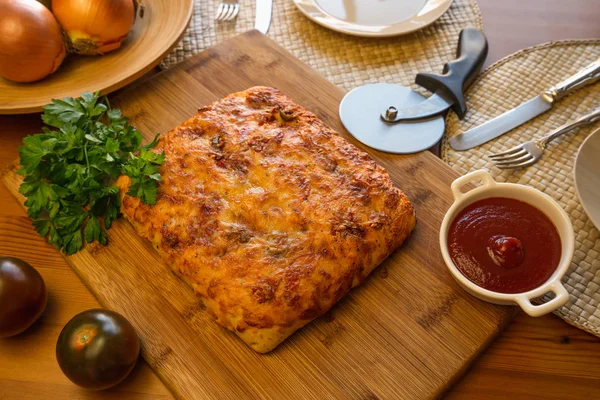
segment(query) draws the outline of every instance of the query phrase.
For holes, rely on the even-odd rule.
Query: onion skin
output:
[[[60,26],[50,11],[43,5],[35,0],[0,0],[0,60],[0,76],[16,82],[33,82],[41,79],[51,74],[60,66],[66,55],[66,49],[63,43]]]
[[[39,2],[45,6],[49,9],[51,10],[51,0],[35,0]]]
[[[91,55],[103,54],[119,48],[133,26],[135,14],[134,0],[52,0],[52,10],[68,39],[69,52],[80,54]]]

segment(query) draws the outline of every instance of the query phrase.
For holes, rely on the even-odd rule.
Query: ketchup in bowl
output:
[[[537,208],[527,203],[511,198],[494,197],[476,201],[462,210],[451,223],[448,235],[448,247],[451,259],[462,274],[476,285],[495,292],[511,294],[524,292],[537,288],[547,281],[558,267],[561,256],[561,241],[557,229],[548,217]]]

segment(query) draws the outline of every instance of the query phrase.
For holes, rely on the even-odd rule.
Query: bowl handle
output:
[[[542,316],[559,308],[567,303],[569,299],[569,295],[567,291],[560,281],[556,280],[549,285],[545,285],[529,293],[517,297],[516,301],[521,308],[529,315],[533,317],[537,317]],[[532,299],[540,296],[548,292],[554,292],[555,297],[546,303],[539,305],[535,305],[531,303],[531,299]]]
[[[478,170],[467,174],[453,181],[451,185],[451,190],[453,194],[455,200],[458,200],[467,193],[461,192],[461,188],[467,184],[473,182],[480,181],[484,182],[482,187],[488,187],[497,184],[487,170]]]

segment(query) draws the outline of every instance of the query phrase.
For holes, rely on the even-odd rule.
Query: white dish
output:
[[[441,17],[452,4],[453,0],[380,0],[376,1],[370,0],[293,0],[298,9],[311,20],[323,26],[339,32],[357,36],[374,37],[381,37],[401,35],[421,29],[431,24]]]
[[[517,304],[529,315],[535,317],[544,315],[566,304],[569,298],[569,294],[560,281],[571,264],[574,251],[574,233],[569,217],[556,201],[540,191],[524,185],[505,183],[496,183],[490,174],[484,170],[478,170],[457,179],[452,183],[451,188],[455,200],[443,219],[440,231],[440,246],[444,260],[454,278],[464,289],[477,298],[496,304],[508,305]],[[562,243],[562,253],[558,267],[549,279],[542,285],[527,292],[512,294],[499,293],[482,288],[465,277],[454,264],[448,251],[447,240],[448,233],[451,223],[460,211],[473,202],[489,197],[505,197],[517,199],[534,206],[543,212],[553,223],[556,227]],[[556,297],[540,305],[534,304],[530,301],[549,292],[553,292]],[[460,191],[464,185],[481,180],[483,185],[464,193]]]
[[[577,193],[585,211],[594,225],[600,230],[600,133],[600,129],[597,129],[583,142],[577,154],[575,162],[574,177]]]

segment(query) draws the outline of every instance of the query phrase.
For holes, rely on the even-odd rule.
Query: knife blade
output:
[[[600,59],[599,59],[577,73],[537,96],[509,111],[461,134],[455,136],[449,139],[449,143],[452,148],[459,151],[466,150],[485,143],[519,126],[537,116],[547,111],[561,98],[575,90],[593,83],[600,79]]]
[[[270,26],[272,14],[272,8],[273,0],[256,0],[256,12],[255,23],[254,28],[264,34],[267,34]]]
[[[536,116],[541,114],[552,108],[553,102],[551,97],[541,94],[509,111],[489,121],[466,132],[453,137],[449,141],[450,145],[456,150],[466,150],[484,143],[517,127]]]

